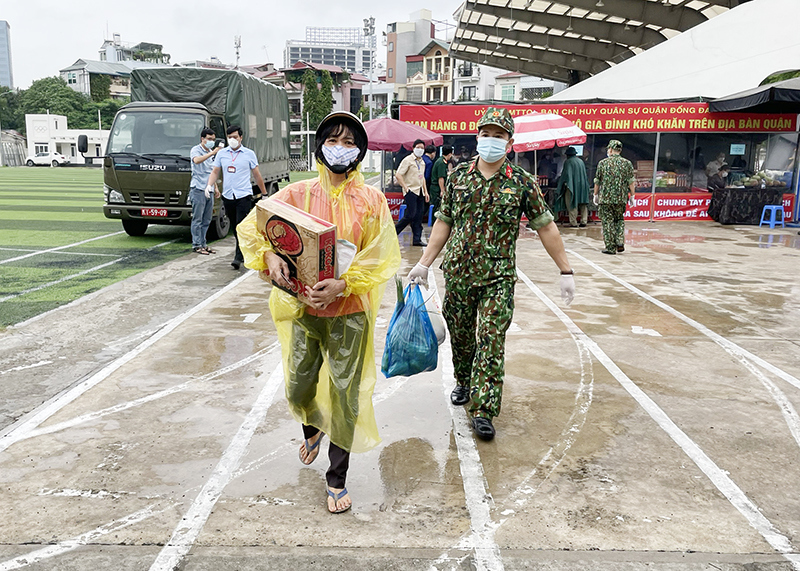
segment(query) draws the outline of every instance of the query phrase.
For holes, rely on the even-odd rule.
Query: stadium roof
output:
[[[800,68],[800,37],[796,32],[796,23],[800,18],[800,0],[754,0],[704,23],[610,69],[555,94],[549,100],[574,101],[598,100],[611,101],[663,100],[684,100],[718,98],[756,87],[773,73]],[[756,35],[753,30],[764,30]]]
[[[451,46],[451,55],[460,59],[567,83],[574,84],[611,67],[749,0],[468,0],[454,13],[458,27]]]

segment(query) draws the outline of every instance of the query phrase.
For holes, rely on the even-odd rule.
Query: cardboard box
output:
[[[296,297],[304,297],[305,286],[313,287],[317,282],[336,276],[336,254],[337,232],[336,226],[275,198],[268,198],[257,203],[257,229],[272,246],[277,254],[286,261],[289,268],[288,280],[291,284],[290,288],[280,286],[271,279],[266,271],[260,272],[260,277],[272,283]]]

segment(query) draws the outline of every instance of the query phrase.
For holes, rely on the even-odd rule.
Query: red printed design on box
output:
[[[305,297],[306,286],[312,287],[320,281],[335,277],[335,254],[337,234],[335,225],[277,199],[271,198],[257,203],[257,229],[289,267],[289,275],[285,277],[292,284],[289,288],[276,284],[270,277],[268,271],[259,272],[261,277],[297,297]]]

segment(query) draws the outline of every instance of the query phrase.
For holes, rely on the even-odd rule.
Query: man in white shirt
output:
[[[403,218],[396,223],[395,228],[398,235],[410,224],[412,231],[412,246],[426,246],[427,244],[422,237],[422,220],[427,204],[430,200],[425,182],[425,163],[423,159],[425,148],[425,142],[419,139],[414,142],[412,153],[402,160],[395,174],[397,180],[402,188],[406,207]]]
[[[234,269],[238,270],[243,262],[243,256],[240,249],[236,229],[238,225],[247,215],[253,207],[253,188],[251,184],[251,173],[261,193],[262,198],[268,196],[263,178],[258,168],[258,163],[255,153],[242,145],[242,129],[238,126],[231,126],[226,130],[228,146],[217,153],[213,170],[208,181],[208,186],[212,192],[221,173],[223,178],[223,187],[222,198],[226,213],[231,223],[236,242],[235,256],[231,264]]]

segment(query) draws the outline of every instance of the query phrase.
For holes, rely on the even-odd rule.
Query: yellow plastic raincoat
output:
[[[401,259],[398,240],[386,198],[379,190],[365,184],[360,168],[350,173],[341,185],[333,187],[327,169],[318,162],[319,178],[290,184],[273,196],[337,226],[337,238],[348,240],[357,246],[357,253],[350,267],[341,277],[347,284],[342,296],[323,310],[315,310],[277,287],[272,288],[269,301],[270,309],[282,347],[287,399],[294,417],[303,424],[315,426],[328,435],[333,443],[349,452],[365,452],[380,443],[372,405],[372,396],[377,376],[374,357],[374,326],[386,283],[399,269]],[[296,336],[301,329],[307,335],[320,338],[323,359],[315,394],[310,402],[300,403],[295,399],[298,361]],[[256,270],[269,270],[264,256],[272,248],[257,229],[255,208],[237,227],[239,243],[247,267]],[[319,326],[309,327],[307,317],[332,318],[361,313],[365,314],[363,335],[337,334],[331,327]],[[348,358],[350,365],[355,357],[359,366],[353,368],[342,365]],[[360,378],[354,378],[353,370],[360,371]],[[338,374],[331,375],[331,363]],[[355,416],[355,423],[343,419]]]

